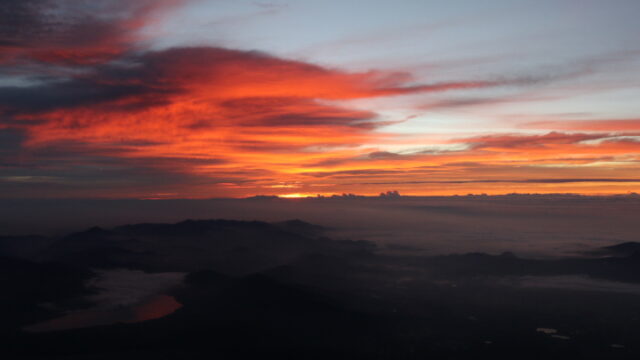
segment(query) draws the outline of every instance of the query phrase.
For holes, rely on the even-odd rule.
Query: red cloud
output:
[[[121,57],[119,63],[90,66],[78,75],[65,80],[20,88],[0,88],[0,111],[12,120],[5,126],[24,130],[28,136],[23,145],[33,153],[42,147],[64,149],[69,158],[83,154],[119,159],[119,163],[207,177],[224,176],[224,182],[239,182],[249,180],[258,183],[297,172],[307,164],[346,154],[355,154],[353,147],[386,135],[370,131],[380,124],[388,124],[388,119],[378,119],[375,112],[341,107],[327,102],[331,101],[428,91],[439,91],[472,86],[486,86],[480,83],[460,83],[414,86],[405,86],[412,80],[408,74],[376,72],[350,73],[302,62],[278,58],[262,53],[207,47],[173,49]]]
[[[4,96],[5,112],[14,115],[29,132],[31,144],[70,140],[91,143],[100,143],[153,141],[183,147],[190,141],[206,142],[208,138],[234,140],[240,136],[262,141],[287,143],[292,149],[314,145],[340,144],[360,144],[359,140],[370,136],[367,130],[376,127],[376,114],[369,111],[349,109],[327,104],[327,100],[341,100],[429,91],[441,91],[460,88],[490,86],[486,83],[458,83],[404,86],[411,79],[407,74],[375,72],[347,73],[302,62],[281,59],[257,52],[249,52],[217,48],[202,47],[169,50],[122,58],[123,65],[104,65],[94,67],[92,71],[59,83],[24,89],[10,89]],[[251,130],[238,130],[242,127],[255,127]],[[321,126],[324,130],[310,129]],[[0,101],[4,97],[0,89]]]

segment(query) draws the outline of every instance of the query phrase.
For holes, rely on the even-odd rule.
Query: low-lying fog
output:
[[[226,219],[276,221],[299,219],[331,228],[330,237],[372,240],[389,251],[423,253],[428,255],[479,251],[490,253],[509,251],[525,256],[566,256],[596,247],[637,240],[640,233],[640,200],[633,196],[606,197],[552,196],[524,196],[511,196],[360,198],[284,199],[270,198],[189,200],[0,200],[0,235],[37,234],[61,234],[94,226],[108,227],[145,222],[176,222],[188,219]]]

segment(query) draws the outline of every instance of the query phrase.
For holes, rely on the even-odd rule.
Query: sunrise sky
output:
[[[640,191],[640,2],[635,0],[439,1],[411,0],[334,1],[156,0],[3,0],[0,4],[0,198],[196,198],[357,193],[367,196],[394,189],[405,195],[442,195],[476,193],[559,193],[608,194]]]

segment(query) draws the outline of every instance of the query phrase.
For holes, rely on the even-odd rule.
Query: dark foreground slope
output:
[[[367,241],[336,241],[323,237],[323,228],[299,221],[276,223],[211,220],[182,222],[175,224],[139,224],[106,229],[94,228],[58,238],[28,237],[22,245],[19,238],[5,238],[0,260],[2,270],[0,304],[3,359],[140,359],[259,358],[324,359],[328,358],[361,359],[514,359],[595,359],[638,358],[640,354],[640,261],[634,244],[594,249],[584,256],[549,260],[524,259],[510,253],[492,255],[479,253],[442,256],[384,255]],[[168,310],[154,300],[161,296],[180,304]],[[91,319],[98,314],[101,322],[92,325]],[[75,324],[60,320],[74,318]],[[114,313],[112,322],[103,321]]]

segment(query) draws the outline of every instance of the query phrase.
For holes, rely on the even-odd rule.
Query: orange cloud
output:
[[[308,163],[320,162],[342,153],[356,154],[355,147],[386,135],[371,131],[378,126],[377,113],[328,105],[326,100],[341,100],[415,92],[436,91],[489,85],[482,83],[461,83],[403,86],[412,79],[407,74],[374,72],[349,73],[300,62],[276,58],[262,53],[203,47],[168,50],[123,58],[124,65],[103,65],[63,82],[22,89],[11,89],[4,111],[15,119],[13,126],[29,133],[25,143],[28,148],[74,143],[78,146],[98,150],[104,155],[125,158],[154,159],[153,167],[163,166],[157,159],[188,159],[181,170],[175,168],[176,161],[169,161],[172,171],[209,175],[222,173],[243,175],[237,169],[266,169],[269,177],[274,172],[282,176],[297,173],[299,168]],[[252,181],[263,180],[260,176]]]
[[[583,192],[614,193],[634,190],[640,186],[640,179],[637,175],[640,170],[640,142],[613,137],[608,134],[568,134],[554,132],[541,135],[512,134],[485,136],[453,140],[458,143],[468,145],[460,150],[434,152],[417,150],[409,153],[372,152],[365,156],[335,158],[303,173],[319,182],[329,182],[350,190],[355,189],[367,190],[371,194],[390,185],[404,193],[423,194],[446,194],[472,192],[501,193],[514,191],[523,192]]]

